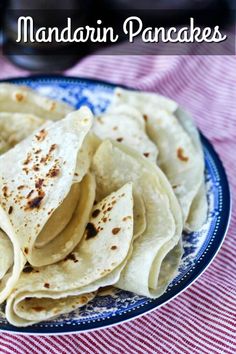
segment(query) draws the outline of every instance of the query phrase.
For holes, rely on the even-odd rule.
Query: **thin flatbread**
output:
[[[94,294],[98,288],[105,286],[111,285],[117,282],[130,254],[132,250],[133,230],[133,207],[132,184],[128,183],[113,193],[107,196],[101,201],[94,206],[91,216],[82,240],[78,246],[63,260],[58,263],[49,266],[38,268],[29,267],[24,270],[16,286],[16,288],[8,298],[6,308],[6,316],[9,322],[16,326],[27,326],[31,324],[51,318],[59,314],[68,312],[93,298]]]
[[[204,162],[202,154],[199,149],[199,144],[196,146],[197,136],[193,123],[191,125],[191,134],[189,128],[186,129],[187,126],[174,115],[178,107],[177,103],[158,95],[154,94],[138,92],[120,89],[116,89],[113,106],[127,104],[139,110],[145,119],[147,132],[152,141],[157,145],[159,153],[158,158],[158,164],[167,176],[175,192],[181,207],[186,230],[192,229],[194,222],[197,227],[202,223],[203,217],[199,215],[199,219],[196,223],[196,215],[193,211],[199,209],[200,205],[203,206],[203,202],[205,197],[203,181],[204,171]],[[195,220],[190,222],[191,215],[195,215],[193,219]],[[206,213],[205,208],[202,214]],[[193,203],[196,196],[196,201]]]
[[[134,207],[137,200],[134,196],[138,195],[142,197],[145,205],[146,228],[142,234],[134,240],[132,255],[121,274],[121,278],[116,285],[121,288],[142,295],[153,297],[158,297],[164,292],[171,279],[175,276],[180,260],[182,252],[181,247],[182,220],[180,207],[168,181],[160,169],[133,150],[125,146],[109,141],[104,141],[99,147],[94,156],[92,165],[92,169],[96,175],[97,189],[99,193],[96,198],[100,198],[105,194],[114,190],[124,183],[133,182],[134,202]],[[162,265],[169,271],[163,272]],[[166,257],[171,260],[166,263]]]
[[[91,127],[93,117],[91,111],[86,108],[82,108],[78,111],[72,112],[65,119],[55,123],[51,123],[20,143],[0,157],[0,227],[10,239],[14,249],[14,263],[11,274],[1,285],[0,301],[4,300],[11,290],[21,271],[26,259],[32,264],[38,266],[53,263],[65,257],[81,239],[93,204],[95,193],[95,182],[93,178],[88,176],[81,183],[81,193],[87,194],[80,197],[75,212],[80,211],[81,225],[80,233],[68,233],[71,223],[53,240],[40,249],[34,246],[38,237],[55,210],[62,204],[76,180],[78,184],[84,176],[80,175],[80,179],[74,175],[78,168],[77,163],[79,151],[87,134]]]
[[[156,146],[149,138],[146,133],[144,121],[141,114],[135,109],[126,105],[122,105],[124,106],[110,108],[107,112],[99,116],[94,120],[93,131],[99,138],[103,140],[108,138],[123,144],[129,147],[134,148],[144,156],[155,164],[157,160],[158,150]]]
[[[23,113],[23,114],[27,113],[35,115],[42,119],[56,120],[64,118],[66,115],[75,109],[69,105],[65,103],[60,101],[56,101],[44,96],[40,95],[37,91],[33,90],[29,87],[16,85],[7,83],[2,83],[0,86],[0,112]]]
[[[190,232],[199,230],[205,222],[207,217],[208,207],[206,192],[205,183],[205,178],[203,173],[202,175],[202,181],[198,191],[194,199],[193,200],[185,227],[186,230]],[[175,115],[183,127],[191,138],[195,146],[203,161],[204,161],[204,156],[201,142],[199,133],[190,115],[186,111],[179,107],[176,111]]]
[[[0,115],[0,154],[5,152],[30,135],[41,126],[45,123],[45,120],[35,116],[31,114],[17,113],[9,113],[1,112]]]

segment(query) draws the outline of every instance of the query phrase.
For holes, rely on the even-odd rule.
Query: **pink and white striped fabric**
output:
[[[231,226],[222,248],[214,261],[205,273],[188,289],[171,302],[160,309],[135,320],[113,327],[93,332],[65,336],[37,337],[4,334],[0,333],[0,353],[5,354],[49,353],[66,354],[74,353],[105,354],[131,353],[160,354],[236,354],[236,211],[233,211]],[[217,56],[207,57],[194,57],[186,56],[178,57],[136,56],[130,57],[101,56],[86,58],[75,67],[66,73],[70,75],[97,78],[145,90],[157,92],[169,96],[187,108],[193,115],[199,127],[211,141],[219,153],[227,171],[231,185],[234,202],[236,202],[236,64],[235,57]],[[6,63],[1,63],[1,76],[7,77],[28,74],[25,72],[19,72]]]

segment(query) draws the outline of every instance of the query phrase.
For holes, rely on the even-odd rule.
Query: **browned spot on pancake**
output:
[[[112,232],[114,235],[118,234],[121,229],[121,228],[116,227],[118,228],[114,228],[113,227]]]
[[[39,149],[35,151],[35,155],[36,154],[42,153],[40,152],[43,150]]]
[[[33,166],[33,170],[36,172],[38,172],[40,169],[38,164],[37,164]]]
[[[113,207],[108,207],[105,211],[104,209],[104,214],[105,214],[113,209],[111,208]]]
[[[179,159],[180,160],[184,162],[186,162],[190,159],[188,157],[184,155],[184,151],[183,148],[178,148],[177,151],[177,156]]]
[[[16,93],[15,96],[16,101],[18,102],[22,102],[24,100],[25,96],[21,93]]]
[[[51,215],[54,210],[54,208],[52,208],[49,212],[48,210],[48,215]]]
[[[49,150],[49,154],[53,152],[57,147],[57,144],[52,144]]]
[[[26,158],[24,162],[23,163],[24,165],[28,165],[32,160],[32,158],[31,153],[28,153]]]
[[[16,188],[19,190],[21,190],[25,188],[25,186],[23,185],[21,185]]]
[[[38,189],[39,189],[43,186],[44,180],[45,179],[38,179],[35,184],[35,188]]]
[[[148,120],[148,116],[145,114],[143,114],[143,118],[146,122]]]
[[[94,237],[98,234],[98,231],[94,225],[95,224],[89,223],[88,223],[86,227],[86,240]]]
[[[148,153],[144,153],[142,154],[146,157],[149,157],[150,154]]]
[[[60,172],[60,169],[54,166],[54,167],[50,169],[46,176],[52,178],[53,178],[58,176]]]
[[[103,217],[102,221],[105,223],[107,221],[107,217]]]
[[[3,195],[6,199],[8,196],[8,187],[6,186],[5,185],[2,189]]]
[[[45,282],[44,287],[48,289],[49,287],[50,289],[50,284],[48,283],[46,283]]]
[[[33,310],[37,312],[41,312],[41,311],[45,310],[45,308],[40,306],[35,306],[37,307],[32,307],[32,311]]]
[[[92,217],[95,218],[100,214],[100,210],[99,209],[95,209],[92,214]]]
[[[87,303],[88,299],[86,296],[81,296],[80,300],[82,304],[83,304]]]
[[[121,220],[126,221],[133,218],[131,216],[127,216],[125,217]]]
[[[26,206],[25,207],[25,211],[29,210],[38,209],[39,209],[42,201],[45,195],[45,193],[41,190],[39,191],[38,192],[38,196],[28,201]]]
[[[26,167],[22,169],[26,174],[27,176],[29,172],[29,171],[30,170]]]
[[[116,244],[115,246],[114,244],[112,247],[111,245],[111,250],[116,250],[117,248]]]
[[[11,215],[13,211],[13,206],[10,206],[8,212],[9,215]]]
[[[34,192],[34,190],[31,190],[28,194],[26,198],[29,199]]]
[[[24,253],[27,254],[28,254],[29,250],[28,247],[25,247],[24,249]]]
[[[123,140],[123,138],[121,137],[119,138],[117,138],[116,141],[118,142],[122,142]]]
[[[39,132],[35,137],[39,142],[43,141],[46,137],[48,133],[46,133],[48,132],[44,129],[40,130]]]

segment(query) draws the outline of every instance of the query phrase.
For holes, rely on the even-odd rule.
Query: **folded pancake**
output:
[[[43,119],[57,120],[65,117],[69,113],[74,110],[74,108],[63,102],[56,101],[49,98],[41,95],[36,91],[33,90],[28,87],[22,86],[6,83],[2,83],[0,86],[0,112],[27,113],[35,115]]]
[[[14,260],[12,271],[0,294],[0,301],[4,300],[11,286],[19,276],[26,258],[30,264],[39,266],[52,263],[64,258],[75,246],[81,239],[91,211],[95,195],[95,182],[93,176],[87,174],[87,165],[78,166],[79,155],[85,139],[92,124],[92,112],[86,108],[82,108],[78,111],[72,112],[64,120],[48,124],[4,154],[0,156],[0,226],[10,240],[13,248]],[[48,239],[46,230],[50,232]],[[53,228],[54,222],[58,224]]]
[[[0,154],[5,152],[27,137],[37,129],[45,123],[45,120],[37,117],[31,114],[15,113],[11,113],[1,112],[0,115]]]
[[[156,163],[158,153],[156,145],[150,140],[146,133],[144,121],[141,114],[135,109],[127,105],[122,106],[114,107],[110,112],[104,113],[98,117],[94,120],[93,131],[99,138],[104,139],[109,138],[135,149],[148,159]]]
[[[13,264],[14,258],[12,246],[11,242],[5,233],[1,230],[0,231],[0,252],[1,256],[0,261],[0,280],[2,280],[12,266]]]
[[[131,107],[135,108],[142,114],[145,122],[147,118],[143,112],[145,106],[145,110],[152,112],[154,106],[156,112],[159,110],[164,110],[170,113],[174,113],[178,107],[178,104],[174,101],[164,96],[155,93],[145,92],[141,92],[119,88],[116,88],[112,104],[112,106],[123,105],[128,105]]]
[[[132,254],[127,263],[116,286],[120,288],[150,297],[157,297],[161,295],[175,275],[179,264],[182,253],[181,239],[182,227],[182,217],[180,207],[172,189],[166,177],[158,167],[133,150],[121,144],[106,140],[100,145],[93,158],[92,167],[96,177],[97,189],[97,198],[98,200],[108,193],[112,192],[125,183],[129,182],[133,182],[134,208],[138,202],[137,196],[141,197],[144,203],[145,211],[146,227],[143,231],[134,241]],[[134,224],[136,222],[134,214]]]
[[[202,173],[201,180],[201,184],[197,193],[193,200],[185,227],[187,231],[195,231],[199,230],[206,220],[208,208],[207,198],[206,194],[205,181],[204,173]],[[176,110],[175,115],[192,140],[198,153],[201,157],[202,161],[204,161],[204,156],[201,142],[199,133],[190,115],[180,107]]]
[[[24,269],[16,286],[12,293],[7,300],[6,311],[7,320],[12,324],[16,326],[25,326],[54,317],[59,314],[68,312],[87,303],[94,295],[98,288],[111,285],[117,282],[130,254],[132,250],[133,230],[133,208],[132,183],[127,183],[119,189],[107,196],[94,206],[82,240],[73,251],[63,260],[55,264],[37,268],[28,266]]]
[[[152,93],[144,93],[120,89],[116,89],[115,96],[113,104],[109,111],[114,107],[121,105],[127,104],[139,110],[146,122],[146,126],[147,134],[157,146],[159,151],[158,160],[158,164],[167,176],[174,190],[182,209],[184,224],[185,222],[185,229],[189,231],[200,227],[206,216],[206,200],[204,188],[204,161],[199,140],[198,132],[191,121],[186,122],[185,116],[180,120],[181,113],[177,118],[176,113],[178,110],[178,105],[174,102],[161,96]],[[204,205],[204,209],[199,212]]]

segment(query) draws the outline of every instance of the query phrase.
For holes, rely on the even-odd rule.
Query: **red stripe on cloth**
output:
[[[236,354],[236,264],[235,260],[236,248],[236,213],[233,209],[231,226],[222,248],[218,255],[209,268],[195,284],[167,305],[129,323],[122,324],[115,327],[92,332],[65,336],[41,337],[18,336],[5,334],[0,334],[0,353],[8,354],[13,353],[33,353],[62,353],[111,354],[115,353],[170,354]],[[92,56],[84,59],[66,74],[71,75],[96,78],[130,86],[139,89],[157,92],[168,96],[184,106],[193,116],[197,124],[207,137],[212,141],[226,168],[233,193],[233,201],[236,202],[235,154],[236,148],[236,62],[235,57],[214,56],[210,57],[204,56],[170,56],[166,57],[162,56]],[[11,71],[9,64],[5,64],[6,73]]]

